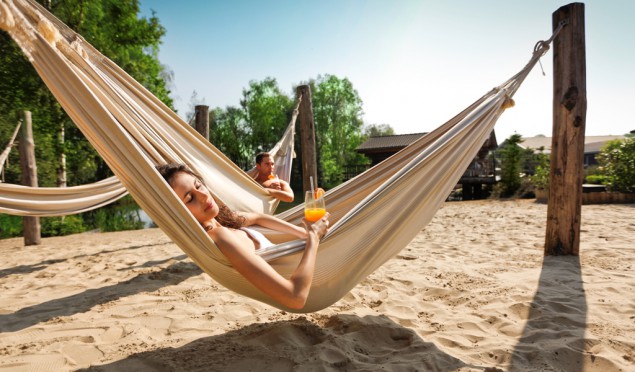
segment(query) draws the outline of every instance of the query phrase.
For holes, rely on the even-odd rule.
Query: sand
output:
[[[511,201],[447,202],[428,225],[405,249],[362,282],[337,303],[321,311],[303,315],[287,313],[226,290],[199,269],[158,229],[109,233],[90,233],[43,239],[40,246],[24,247],[22,238],[0,240],[0,370],[23,371],[45,370],[150,371],[371,371],[635,371],[635,205],[583,205],[580,256],[543,257],[547,205],[527,200]]]

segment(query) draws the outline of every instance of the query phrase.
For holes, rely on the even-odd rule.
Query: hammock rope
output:
[[[14,145],[15,140],[19,132],[21,126],[21,122],[20,121],[17,125],[15,130],[6,147],[0,155],[0,174],[4,175],[3,170],[4,172],[4,165],[7,164],[8,166],[8,159],[10,152]],[[0,181],[1,182],[3,182],[4,178],[4,177]]]
[[[269,211],[274,202],[264,189],[227,159],[155,97],[39,5],[30,0],[0,0],[10,10],[14,25],[7,30],[25,52],[40,75],[69,115],[132,195],[151,218],[192,260],[215,280],[228,289],[288,311],[309,312],[320,310],[337,301],[368,275],[406,246],[433,217],[492,131],[496,121],[507,107],[522,82],[541,57],[536,52],[522,70],[503,84],[491,90],[447,122],[385,161],[326,193],[326,200],[333,225],[320,244],[311,291],[305,307],[299,311],[284,308],[259,291],[233,268],[153,166],[160,162],[182,162],[201,175],[217,199],[236,210]],[[259,252],[282,276],[289,277],[299,261],[305,242],[280,234],[267,234],[276,246]],[[298,224],[302,215],[302,205],[278,215],[283,219]],[[41,33],[52,28],[58,32]]]

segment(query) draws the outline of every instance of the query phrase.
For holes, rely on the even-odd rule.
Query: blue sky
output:
[[[191,111],[193,91],[197,93],[196,103],[217,107],[237,106],[248,81],[274,77],[283,91],[291,94],[293,86],[326,73],[349,79],[363,101],[364,122],[368,124],[389,124],[399,134],[427,132],[442,124],[493,87],[499,85],[521,69],[529,59],[536,41],[550,38],[552,12],[571,2],[551,0],[456,0],[452,1],[398,0],[249,1],[245,0],[203,1],[141,0],[142,15],[149,15],[153,9],[166,31],[158,58],[175,74],[172,89],[177,111],[184,119]],[[585,21],[587,68],[587,135],[616,135],[635,130],[635,121],[629,109],[635,104],[635,48],[632,40],[635,36],[635,2],[630,0],[590,0],[585,2]],[[545,75],[538,64],[515,95],[516,106],[503,114],[495,129],[499,142],[513,133],[529,136],[540,134],[552,136],[552,51],[541,59]]]

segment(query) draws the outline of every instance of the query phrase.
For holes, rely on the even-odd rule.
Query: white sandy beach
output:
[[[158,229],[112,233],[91,233],[43,239],[41,246],[24,247],[22,238],[0,240],[0,371],[60,371],[84,369],[102,371],[431,371],[635,371],[635,205],[583,205],[580,256],[543,257],[547,205],[532,200],[455,202],[446,203],[431,222],[404,250],[367,278],[336,304],[319,312],[302,315],[287,313],[226,290],[201,271]]]

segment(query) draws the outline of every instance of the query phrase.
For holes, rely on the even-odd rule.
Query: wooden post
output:
[[[317,170],[315,129],[312,106],[311,90],[309,85],[301,85],[296,88],[296,93],[297,97],[303,96],[299,107],[300,133],[300,137],[302,161],[303,192],[311,189],[310,178],[312,175],[314,183],[317,188]]]
[[[208,114],[209,110],[209,106],[203,105],[195,105],[195,130],[199,133],[205,138],[209,141],[209,116]]]
[[[23,122],[19,144],[20,163],[22,174],[22,184],[26,186],[38,187],[37,170],[35,158],[34,145],[32,130],[31,111],[23,111]],[[41,242],[41,234],[39,217],[29,216],[23,217],[23,228],[24,242],[25,246],[34,245],[39,245]]]
[[[554,31],[562,21],[567,23],[553,41],[554,83],[553,110],[553,132],[550,162],[550,176],[545,246],[544,255],[579,255],[583,170],[583,165],[587,101],[586,96],[585,30],[584,19],[584,3],[572,3],[558,9],[552,16],[552,24]]]

